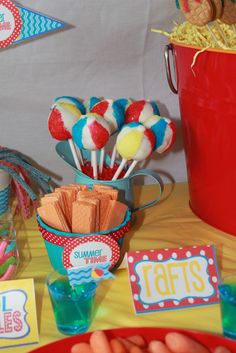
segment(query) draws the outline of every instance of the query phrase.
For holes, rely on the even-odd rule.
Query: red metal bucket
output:
[[[167,46],[165,54],[168,81],[173,92],[179,94],[179,99],[188,177],[190,196],[190,205],[194,213],[208,223],[226,232],[236,235],[236,164],[235,160],[236,152],[236,52],[232,52],[217,50],[208,50],[200,54],[197,58],[192,71],[191,67],[194,55],[201,49],[174,43]],[[172,80],[170,66],[170,56],[172,52],[176,75],[177,89]]]

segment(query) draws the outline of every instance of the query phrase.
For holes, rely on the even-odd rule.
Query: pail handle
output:
[[[173,82],[171,70],[170,61],[170,51],[172,56],[172,60],[174,63],[174,49],[172,44],[168,44],[170,45],[166,45],[164,56],[165,58],[165,63],[167,79],[169,86],[171,90],[174,94],[178,94],[178,90],[176,89],[174,84]]]
[[[151,170],[146,169],[142,169],[133,173],[130,177],[130,178],[134,178],[140,176],[147,176],[153,179],[158,187],[159,189],[159,196],[155,198],[151,201],[134,209],[132,209],[132,212],[136,212],[136,211],[148,208],[156,204],[161,198],[164,188],[164,184],[160,176],[155,172]]]

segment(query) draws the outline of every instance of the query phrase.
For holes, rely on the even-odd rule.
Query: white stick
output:
[[[69,144],[72,154],[75,164],[78,170],[81,170],[80,162],[79,162],[75,147],[74,143],[72,139],[67,140],[69,141]]]
[[[91,162],[93,169],[93,177],[96,181],[98,179],[97,166],[97,152],[95,151],[91,151]]]
[[[236,27],[234,23],[232,26],[232,27],[235,34],[236,36]]]
[[[112,155],[111,154],[110,168],[113,168],[115,163],[116,155],[116,151],[117,153],[116,148],[116,144],[113,148]]]
[[[220,33],[222,38],[223,38],[224,44],[224,45],[229,46],[229,44],[225,34],[222,28],[221,27],[221,26],[218,21],[216,21],[216,25]]]
[[[215,35],[211,29],[209,25],[206,25],[207,28],[211,35],[217,46],[218,47],[220,47],[221,46],[218,41]]]
[[[99,172],[102,173],[103,169],[105,154],[105,148],[102,148],[100,152],[100,157],[99,168]]]
[[[123,178],[124,178],[128,177],[136,166],[138,162],[139,161],[134,160],[130,166],[129,167],[126,173]]]
[[[115,174],[116,175],[114,175],[112,180],[117,180],[117,179],[119,176],[125,165],[127,161],[127,160],[123,158],[120,165]]]
[[[76,146],[75,145],[76,149],[77,155],[80,162],[83,167],[84,164],[83,157],[80,149]]]

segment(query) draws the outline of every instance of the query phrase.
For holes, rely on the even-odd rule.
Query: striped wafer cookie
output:
[[[71,230],[67,223],[67,222],[63,213],[61,209],[58,200],[57,202],[53,202],[40,207],[37,210],[39,215],[43,221],[44,222],[49,226],[58,230],[66,232],[70,232]]]
[[[83,191],[88,190],[88,186],[83,184],[70,184],[67,186],[73,187],[78,191]]]
[[[83,198],[83,199],[85,198],[89,198],[95,196],[96,196],[99,194],[95,191],[90,190],[87,190],[83,191],[79,191],[77,194],[77,200],[79,200]]]
[[[58,201],[63,212],[64,214],[65,212],[65,207],[63,198],[62,194],[54,192],[53,193],[45,194],[43,198],[42,196],[41,203],[41,204],[45,203],[45,204],[50,202],[50,200],[49,201],[45,199],[50,199],[50,198],[55,199],[55,197]]]
[[[180,0],[179,3],[180,7],[184,14],[184,15],[189,22],[195,25],[199,26],[203,26],[210,22],[215,18],[216,10],[216,9],[211,0]]]
[[[103,223],[106,217],[107,209],[109,206],[109,201],[111,200],[111,196],[107,194],[98,194],[95,198],[99,200],[100,206],[100,212],[99,227],[99,231],[103,230],[102,229],[101,226]]]
[[[128,208],[126,205],[118,201],[114,200],[110,200],[109,203],[106,213],[104,221],[102,225],[101,226],[101,231],[103,231],[115,228],[121,224],[125,217],[126,212]]]
[[[84,199],[83,201],[89,204],[95,205],[96,214],[95,217],[95,232],[99,232],[100,228],[100,200],[96,198],[86,198],[88,199]]]
[[[106,185],[94,184],[92,188],[94,191],[100,192],[101,189],[105,189],[112,190],[113,188],[113,187]]]
[[[118,190],[116,189],[110,189],[104,188],[100,188],[99,191],[100,194],[105,194],[110,196],[112,200],[117,200],[118,198]]]
[[[77,201],[73,203],[72,210],[72,232],[74,233],[78,233],[85,234],[94,232],[95,230],[96,224],[95,226],[96,218],[96,206],[92,204],[89,204],[84,201]]]
[[[72,204],[76,199],[76,191],[72,189],[68,188],[68,190],[66,186],[65,186],[55,189],[55,192],[61,193],[63,197],[65,208],[65,214],[68,224],[71,225],[72,219]]]
[[[223,22],[227,24],[231,25],[236,23],[236,1],[234,0],[224,0],[223,14],[220,19]]]

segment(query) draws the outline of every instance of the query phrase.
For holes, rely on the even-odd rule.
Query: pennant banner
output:
[[[62,22],[37,12],[30,10],[19,5],[15,5],[9,0],[0,0],[0,48],[6,48],[12,44],[16,44],[23,41],[34,38],[65,27],[66,24]]]
[[[20,14],[22,21],[22,27],[21,32],[19,36],[16,40],[15,43],[16,43],[41,35],[57,30],[65,26],[65,23],[59,21],[49,17],[33,11],[22,7],[21,6],[17,6],[20,12]]]
[[[70,283],[73,287],[82,283],[97,282],[101,281],[102,280],[113,279],[116,277],[108,270],[111,266],[110,262],[102,264],[90,265],[89,265],[85,267],[79,267],[75,268],[75,267],[67,269],[69,280]]]

